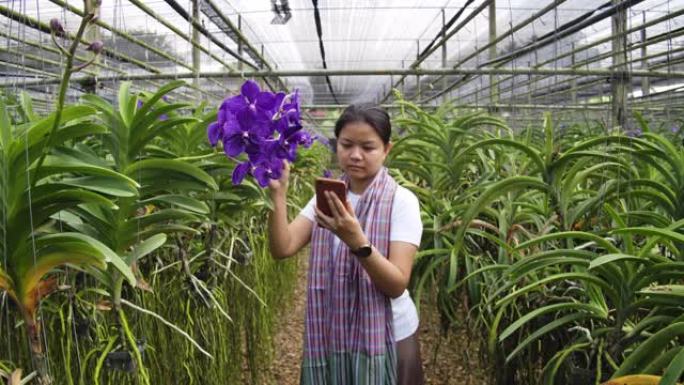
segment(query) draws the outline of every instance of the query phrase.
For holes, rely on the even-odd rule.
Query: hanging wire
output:
[[[3,291],[2,296],[2,300],[0,303],[0,310],[4,316],[6,326],[7,336],[6,338],[7,346],[6,350],[9,354],[9,360],[13,362],[13,351],[11,343],[9,305],[9,299],[7,291]],[[8,272],[7,229],[8,224],[6,200],[3,197],[2,206],[2,226],[3,248],[2,258],[4,272]],[[3,182],[9,181],[9,177],[6,164],[2,164]],[[8,196],[6,190],[8,187],[6,185],[2,188],[4,197]],[[12,27],[11,25],[13,20],[10,17],[10,24],[8,29],[11,33]],[[9,49],[10,43],[10,39],[7,39],[7,49]],[[0,330],[3,330],[1,322],[2,318],[0,315]],[[0,97],[4,97],[4,95],[0,95]]]
[[[509,104],[508,110],[511,117],[517,116],[518,110],[513,107],[514,103],[514,99],[515,81],[516,77],[515,75],[511,77],[511,83],[510,94],[508,98]],[[513,15],[511,1],[508,1],[509,21],[509,30],[513,30]],[[510,33],[510,41],[511,47],[514,47],[515,43],[514,33]],[[514,70],[517,68],[517,60],[513,60],[511,65]],[[498,83],[498,79],[496,88],[499,88]],[[502,94],[498,97],[501,98]]]
[[[670,63],[672,59],[672,39],[671,35],[672,29],[672,18],[668,18],[667,23],[667,34],[668,38],[667,41],[667,60],[668,62],[667,71],[669,75],[672,71],[674,66]],[[667,93],[667,106],[671,106],[673,94],[677,91],[675,90]],[[668,126],[672,124],[671,121],[670,110],[669,108],[665,108],[666,119]],[[670,0],[667,0],[667,13],[669,14],[671,11],[670,4]]]

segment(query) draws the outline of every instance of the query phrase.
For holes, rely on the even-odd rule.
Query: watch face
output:
[[[351,252],[355,255],[360,258],[366,258],[372,254],[372,248],[369,244],[368,246],[363,246],[356,250]]]

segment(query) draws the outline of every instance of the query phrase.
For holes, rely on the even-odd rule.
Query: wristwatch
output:
[[[363,245],[358,248],[354,250],[350,250],[351,254],[359,258],[365,258],[369,257],[372,253],[372,245],[370,244],[365,244],[367,245]]]

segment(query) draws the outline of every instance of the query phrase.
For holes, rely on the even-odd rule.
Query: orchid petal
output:
[[[245,151],[245,144],[242,139],[241,135],[232,135],[223,139],[224,151],[229,157],[235,157]]]
[[[234,170],[232,174],[232,183],[233,185],[237,185],[241,184],[244,179],[249,172],[251,168],[251,166],[250,162],[245,162],[237,165]]]
[[[257,96],[256,103],[259,108],[264,110],[269,111],[273,110],[276,105],[276,97],[273,93],[267,92],[260,92]]]
[[[212,147],[215,147],[220,139],[221,139],[221,131],[218,122],[213,122],[208,126],[207,131],[208,138],[210,143]]]
[[[245,97],[251,102],[255,101],[260,92],[260,87],[255,81],[251,80],[247,80],[241,87],[241,94]]]

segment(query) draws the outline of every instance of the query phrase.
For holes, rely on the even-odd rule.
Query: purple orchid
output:
[[[237,118],[228,113],[228,117],[223,125],[223,140],[224,150],[227,156],[231,157],[235,157],[244,152],[250,154],[254,154],[258,153],[262,143],[267,137],[263,129],[259,128],[254,129],[250,129],[249,120],[249,115],[245,113],[240,114]]]
[[[232,175],[232,181],[233,185],[237,185],[241,184],[244,179],[247,175],[252,173],[252,166],[251,162],[247,161],[248,162],[239,163],[235,168]]]
[[[287,128],[283,133],[281,133],[278,139],[278,145],[275,149],[277,156],[282,159],[286,159],[292,162],[296,159],[296,150],[298,145],[304,146],[305,148],[309,148],[313,142],[309,133],[295,126]]]
[[[291,95],[281,92],[273,93],[261,90],[256,82],[248,80],[241,87],[240,94],[224,99],[217,112],[217,121],[208,125],[207,134],[210,144],[214,147],[221,141],[225,153],[228,157],[235,158],[246,152],[247,160],[237,164],[232,173],[232,184],[241,184],[247,175],[253,176],[261,187],[266,187],[270,179],[277,179],[281,177],[285,161],[295,161],[298,146],[310,147],[315,139],[311,134],[302,129],[299,94],[296,89]]]
[[[333,175],[331,171],[327,169],[323,171],[323,177],[328,178],[333,178]]]
[[[274,158],[269,156],[265,156],[256,163],[254,168],[253,175],[261,187],[266,187],[270,179],[280,179],[284,166],[284,160],[276,157]]]
[[[224,101],[221,108],[225,108],[236,115],[244,114],[244,119],[248,120],[250,127],[252,124],[267,125],[271,121],[273,109],[276,107],[276,95],[272,93],[261,91],[257,83],[251,80],[247,80],[241,87],[241,93]]]

